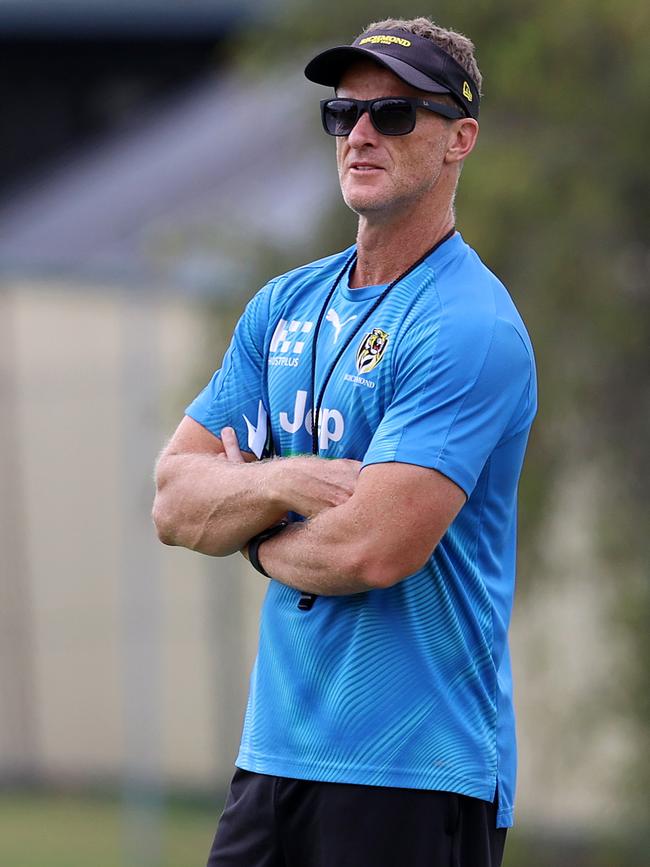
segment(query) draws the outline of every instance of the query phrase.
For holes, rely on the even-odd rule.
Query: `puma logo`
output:
[[[356,315],[349,316],[345,321],[341,322],[338,313],[331,307],[326,316],[326,321],[330,323],[335,329],[335,333],[333,343],[336,344],[340,333],[343,327],[350,322],[356,319]]]

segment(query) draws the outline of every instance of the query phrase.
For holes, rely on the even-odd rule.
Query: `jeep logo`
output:
[[[307,391],[299,390],[296,395],[292,418],[285,412],[279,412],[279,420],[281,428],[288,433],[293,434],[297,433],[303,425],[308,434],[312,435],[312,415],[311,408],[306,413],[307,401]],[[339,442],[343,436],[345,425],[343,416],[338,410],[321,407],[319,421],[319,448],[324,451],[328,449],[330,442]]]

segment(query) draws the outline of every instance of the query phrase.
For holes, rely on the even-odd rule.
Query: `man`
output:
[[[323,126],[336,140],[339,178],[344,200],[360,217],[355,247],[273,279],[246,307],[220,370],[193,403],[159,461],[155,519],[161,540],[219,557],[240,550],[269,579],[236,774],[210,857],[212,867],[394,867],[499,865],[514,806],[515,746],[507,631],[514,587],[517,484],[537,396],[530,338],[507,292],[454,229],[453,201],[461,166],[476,144],[481,80],[469,39],[421,19],[373,23],[353,44],[325,51],[307,65],[306,77],[335,88],[335,97],[322,103]]]

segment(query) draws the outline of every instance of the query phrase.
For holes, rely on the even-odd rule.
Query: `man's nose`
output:
[[[359,147],[367,143],[376,144],[379,133],[374,127],[370,118],[369,110],[364,110],[361,114],[348,136],[348,143],[354,147]]]

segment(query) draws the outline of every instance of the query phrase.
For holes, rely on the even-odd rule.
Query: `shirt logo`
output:
[[[346,373],[344,376],[344,381],[350,382],[356,385],[360,385],[372,389],[376,388],[376,383],[361,376]]]
[[[319,432],[318,441],[320,450],[327,451],[331,442],[339,442],[345,430],[344,416],[337,410],[321,407],[319,414]],[[307,399],[307,392],[299,389],[296,394],[292,418],[285,412],[279,412],[279,422],[282,429],[288,433],[295,435],[303,425],[307,433],[311,435],[312,431],[312,412],[310,408],[306,413]]]
[[[299,357],[305,348],[305,337],[313,330],[313,321],[290,320],[280,319],[276,327],[270,343],[269,351],[276,356],[268,360],[269,366],[282,366],[297,367],[299,363]]]
[[[371,332],[367,333],[363,338],[357,352],[356,359],[357,370],[359,374],[366,374],[373,370],[380,362],[382,359],[389,341],[389,334],[381,329],[377,328],[373,328]]]
[[[267,440],[267,414],[262,401],[259,401],[258,409],[257,426],[253,425],[244,413],[243,417],[247,427],[247,440],[250,451],[255,454],[258,459],[261,459]]]
[[[347,324],[357,318],[357,316],[353,315],[347,318],[345,321],[341,322],[338,313],[331,307],[326,316],[326,321],[330,323],[334,327],[335,331],[333,342],[336,345],[341,329]]]

